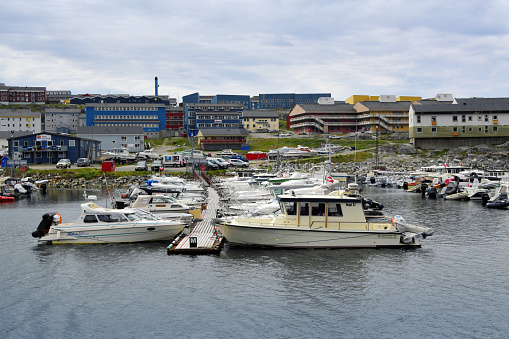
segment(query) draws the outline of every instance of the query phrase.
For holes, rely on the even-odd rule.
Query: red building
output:
[[[29,87],[7,86],[0,82],[0,104],[6,105],[13,104],[45,104],[47,99],[46,87]]]
[[[184,124],[184,111],[185,111],[184,107],[167,106],[166,111],[166,130],[174,135],[174,136],[179,135],[185,135]]]

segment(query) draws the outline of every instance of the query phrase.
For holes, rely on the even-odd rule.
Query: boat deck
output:
[[[216,217],[219,201],[219,197],[215,189],[208,187],[208,199],[207,208],[202,213],[202,218],[188,235],[182,235],[178,237],[168,246],[167,250],[168,254],[219,254],[223,240],[223,236],[213,225],[212,220]]]

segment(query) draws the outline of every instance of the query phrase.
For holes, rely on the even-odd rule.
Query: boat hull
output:
[[[301,227],[274,227],[246,225],[240,225],[224,223],[216,225],[231,245],[238,246],[273,247],[284,248],[361,248],[394,247],[421,246],[418,241],[407,244],[401,242],[402,233],[394,230],[382,231],[322,229],[305,229]]]
[[[142,225],[138,224],[129,226],[129,225],[102,227],[79,226],[73,225],[66,226],[62,225],[53,226],[45,236],[39,238],[39,242],[50,242],[54,244],[67,244],[71,243],[78,244],[101,243],[116,243],[139,242],[158,241],[171,240],[183,230],[183,224],[174,222],[161,222],[157,224],[150,224]]]

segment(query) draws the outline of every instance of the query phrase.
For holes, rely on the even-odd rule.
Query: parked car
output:
[[[329,135],[329,139],[340,139],[341,137],[337,135]]]
[[[211,158],[207,159],[207,164],[210,170],[211,169],[213,170],[218,169],[225,169],[229,166],[225,166],[221,163],[220,163],[215,159],[209,159]]]
[[[152,171],[160,171],[162,167],[163,168],[164,168],[161,160],[156,160],[152,162],[151,166],[150,166]]]
[[[91,164],[90,159],[86,158],[79,158],[76,163],[77,166],[79,167],[83,167],[90,166]]]
[[[135,171],[148,171],[148,166],[146,161],[139,161],[135,166]]]
[[[69,159],[60,159],[56,165],[56,168],[70,168],[72,163],[71,162]]]
[[[219,164],[213,160],[207,160],[207,169],[210,171],[217,170],[221,169],[221,165],[220,167]]]
[[[292,137],[292,133],[281,133],[280,132],[279,137]]]
[[[212,160],[216,162],[222,169],[227,169],[229,166],[229,164],[225,159],[221,158],[207,158],[208,160]]]
[[[230,159],[229,162],[230,166],[235,167],[245,167],[245,168],[249,167],[249,162],[246,162],[239,159]]]

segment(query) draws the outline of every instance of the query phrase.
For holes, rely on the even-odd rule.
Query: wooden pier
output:
[[[220,253],[223,241],[223,236],[213,225],[212,220],[216,217],[219,201],[219,197],[215,189],[208,187],[208,200],[207,207],[202,213],[202,220],[198,222],[191,232],[187,235],[182,234],[175,239],[168,247],[167,250],[168,254],[218,254]]]

